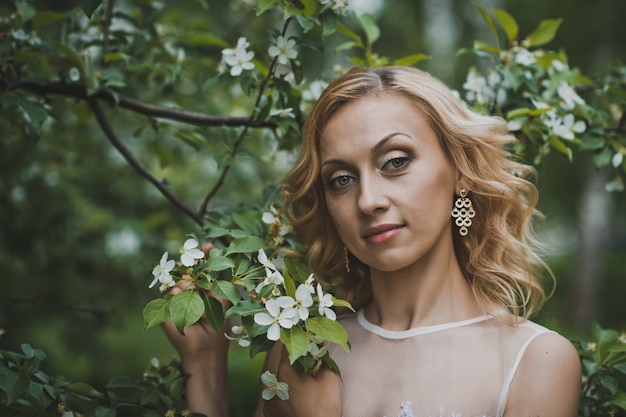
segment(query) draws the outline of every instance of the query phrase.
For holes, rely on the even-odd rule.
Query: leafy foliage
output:
[[[42,351],[23,343],[20,352],[0,351],[0,410],[3,414],[17,417],[28,416],[58,416],[69,417],[81,415],[100,417],[125,416],[138,416],[153,417],[183,413],[187,416],[195,415],[186,411],[183,393],[184,377],[181,373],[179,363],[174,362],[164,365],[154,358],[141,378],[119,377],[112,378],[103,390],[99,391],[87,383],[81,382],[73,382],[62,376],[49,375],[40,368],[46,356]]]

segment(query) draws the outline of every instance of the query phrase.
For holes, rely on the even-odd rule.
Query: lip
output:
[[[403,224],[381,224],[368,228],[363,235],[363,238],[369,242],[378,244],[380,243],[384,243],[390,240],[398,234],[404,226]]]

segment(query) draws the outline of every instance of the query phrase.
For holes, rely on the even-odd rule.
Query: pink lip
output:
[[[404,226],[397,224],[383,224],[368,228],[365,232],[363,236],[368,242],[378,244],[387,242],[398,234]]]

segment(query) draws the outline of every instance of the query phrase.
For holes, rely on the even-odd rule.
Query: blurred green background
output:
[[[166,362],[175,355],[160,329],[142,330],[142,308],[157,293],[147,288],[152,278],[150,271],[165,249],[174,254],[187,233],[201,231],[132,170],[104,138],[85,105],[68,101],[55,101],[57,121],[37,143],[0,139],[0,328],[4,329],[0,346],[13,350],[25,341],[48,353],[47,370],[99,386],[115,375],[141,375],[152,356]],[[572,338],[587,336],[592,320],[619,330],[626,329],[626,193],[612,194],[603,190],[609,172],[596,171],[585,155],[578,154],[573,164],[553,152],[539,171],[540,207],[547,217],[543,235],[550,252],[547,259],[558,279],[557,291],[536,320]],[[463,84],[468,57],[454,57],[457,49],[471,46],[474,39],[492,40],[474,4],[468,0],[359,0],[355,5],[375,15],[383,33],[374,48],[383,55],[396,57],[425,51],[433,58],[419,65],[458,89]],[[622,0],[551,0],[501,1],[484,1],[485,6],[505,9],[518,20],[522,36],[532,31],[542,19],[562,17],[565,21],[550,48],[565,48],[571,64],[589,74],[605,70],[614,61],[626,62],[626,2]],[[210,2],[207,11],[191,0],[182,0],[165,6],[183,15],[189,27],[210,25],[211,31],[234,43],[240,35],[260,34],[277,24],[270,15],[256,18],[245,1]],[[176,162],[166,166],[155,157],[143,161],[171,183],[185,199],[197,204],[214,179],[214,166],[200,154],[191,157],[180,142],[170,142]],[[214,206],[259,199],[262,186],[278,181],[288,164],[279,160],[272,172],[254,170],[259,158],[272,158],[265,143],[260,139],[249,142],[248,152],[222,190]],[[232,400],[233,415],[248,415],[255,394],[262,357],[250,362],[246,353],[233,347],[231,383],[243,394]],[[155,140],[139,141],[133,134],[142,125],[139,119],[119,115],[118,123],[136,151],[154,151]],[[181,103],[191,110],[204,98],[215,114],[236,114],[236,108],[220,108],[220,103],[237,104],[215,97],[203,97],[199,92]],[[302,57],[306,71],[315,72],[332,65],[333,52]],[[59,11],[73,6],[72,2],[48,0],[44,7]],[[151,92],[130,90],[127,94],[150,101]],[[9,13],[9,6],[0,6],[0,13]],[[41,11],[45,2],[36,2]]]

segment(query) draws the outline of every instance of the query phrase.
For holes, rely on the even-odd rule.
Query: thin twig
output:
[[[102,59],[104,64],[104,57],[109,51],[109,35],[110,27],[112,20],[112,16],[115,0],[108,0],[107,6],[104,18],[103,25],[103,50],[102,54],[103,58]]]
[[[209,203],[223,185],[226,177],[237,153],[251,125],[258,110],[259,104],[269,81],[273,75],[276,67],[278,56],[272,60],[267,76],[263,80],[260,86],[253,108],[252,112],[248,119],[248,123],[244,124],[244,127],[237,140],[233,145],[230,153],[231,161],[228,165],[225,166],[218,179],[211,190],[206,195],[200,207],[198,215],[203,216],[205,215]],[[284,36],[291,21],[291,18],[287,18],[283,27],[282,34]]]
[[[164,183],[153,176],[133,154],[130,150],[118,137],[113,130],[96,99],[89,99],[88,103],[107,138],[133,168],[141,175],[151,183],[177,208],[194,220],[197,224],[202,225],[203,221],[202,216],[199,216],[194,209],[193,209],[175,195]]]

